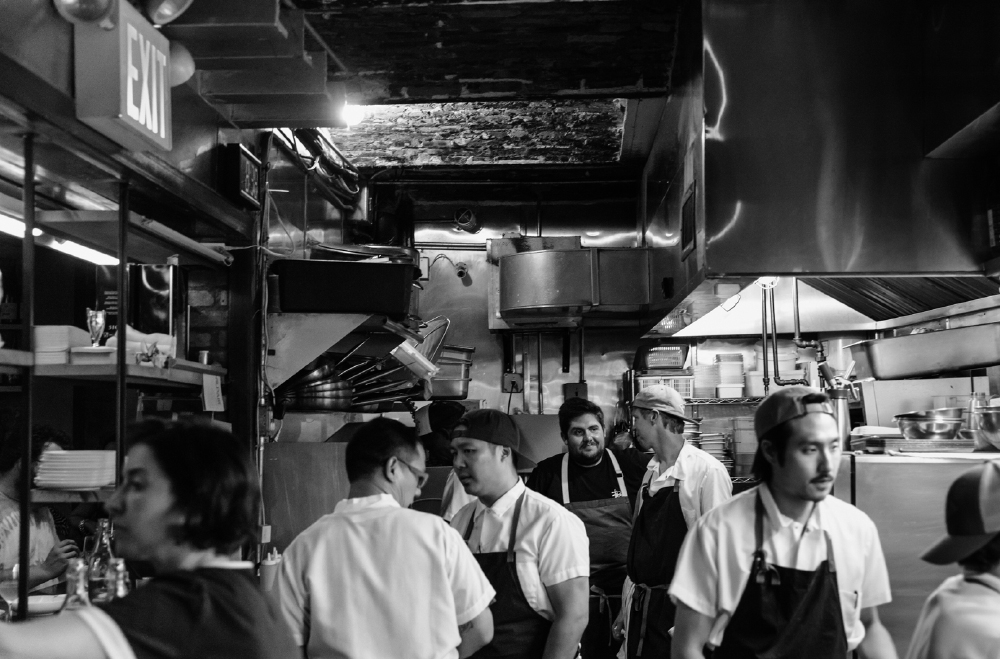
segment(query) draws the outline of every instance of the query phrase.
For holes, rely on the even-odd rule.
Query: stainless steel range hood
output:
[[[954,297],[926,300],[925,310],[995,293],[997,286],[986,279],[983,264],[992,256],[985,212],[991,191],[979,161],[926,157],[936,144],[927,144],[930,90],[927,82],[942,78],[929,51],[930,17],[902,0],[879,3],[816,3],[809,0],[788,0],[748,3],[742,0],[702,0],[700,17],[687,16],[677,61],[688,66],[675,71],[676,87],[666,106],[644,176],[644,244],[665,247],[654,269],[664,277],[662,289],[673,293],[661,306],[666,315],[654,337],[679,332],[705,314],[706,289],[731,280],[743,284],[767,274],[817,279],[815,288],[874,320],[921,311],[921,297],[932,289]],[[895,290],[885,282],[900,276],[916,278]],[[846,287],[836,284],[843,277],[855,278]],[[836,331],[833,326],[806,331]]]

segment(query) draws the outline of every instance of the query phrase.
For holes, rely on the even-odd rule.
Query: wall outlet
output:
[[[523,393],[524,387],[523,375],[516,373],[504,373],[502,377],[502,393]]]
[[[580,398],[587,399],[588,395],[588,387],[586,383],[565,383],[563,386],[563,392],[564,400],[571,398]]]

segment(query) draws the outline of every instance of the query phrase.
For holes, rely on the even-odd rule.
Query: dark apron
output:
[[[848,649],[840,602],[834,555],[829,535],[824,531],[828,558],[814,571],[803,571],[769,564],[763,549],[763,520],[765,512],[758,490],[755,505],[755,550],[752,568],[742,597],[725,631],[722,642],[712,655],[713,659],[792,659],[802,657],[813,659],[845,659]]]
[[[493,617],[494,635],[490,643],[471,656],[477,659],[542,659],[551,623],[532,608],[525,597],[518,578],[516,567],[515,537],[524,496],[522,492],[515,505],[507,551],[497,552],[474,553],[475,558],[496,592],[496,597],[490,608]],[[467,545],[474,527],[475,517],[474,513],[464,534],[464,539]]]
[[[672,627],[676,610],[667,593],[674,574],[679,553],[688,528],[680,506],[679,483],[672,488],[664,487],[652,496],[648,496],[649,482],[640,489],[628,553],[627,568],[628,575],[635,585],[627,632],[627,658],[632,659],[642,656],[654,658],[670,657],[670,639],[668,631]]]
[[[611,627],[621,608],[621,592],[625,577],[632,513],[622,473],[616,457],[611,451],[606,451],[616,472],[620,496],[583,502],[570,502],[568,479],[569,454],[563,456],[561,476],[563,502],[566,508],[580,518],[586,529],[590,544],[590,615],[588,624],[581,639],[583,659],[611,659],[616,656],[620,643],[611,635]]]

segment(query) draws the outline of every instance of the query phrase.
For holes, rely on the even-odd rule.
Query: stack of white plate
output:
[[[732,472],[733,460],[728,449],[728,436],[724,434],[706,433],[701,435],[700,442],[700,448],[720,461],[728,469]]]
[[[717,364],[709,364],[705,365],[696,365],[693,367],[694,383],[694,398],[714,398],[716,395],[716,387],[721,383],[718,366]]]
[[[74,347],[89,346],[91,342],[87,331],[73,326],[57,325],[42,325],[34,327],[33,334],[34,360],[36,364],[64,364],[69,362],[69,350]]]
[[[42,454],[34,484],[40,488],[73,490],[96,489],[113,484],[115,476],[115,451],[73,450],[74,451],[50,450]]]

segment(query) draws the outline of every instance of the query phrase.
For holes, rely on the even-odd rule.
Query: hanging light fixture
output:
[[[156,25],[163,25],[169,23],[177,18],[189,8],[194,0],[145,0],[145,10],[152,23]]]
[[[103,29],[110,29],[114,27],[114,23],[111,17],[117,0],[52,0],[56,10],[66,21],[76,24],[83,24],[98,23]]]
[[[169,83],[171,87],[176,87],[185,83],[193,76],[196,68],[194,60],[189,50],[181,43],[177,41],[170,41],[170,48]]]

